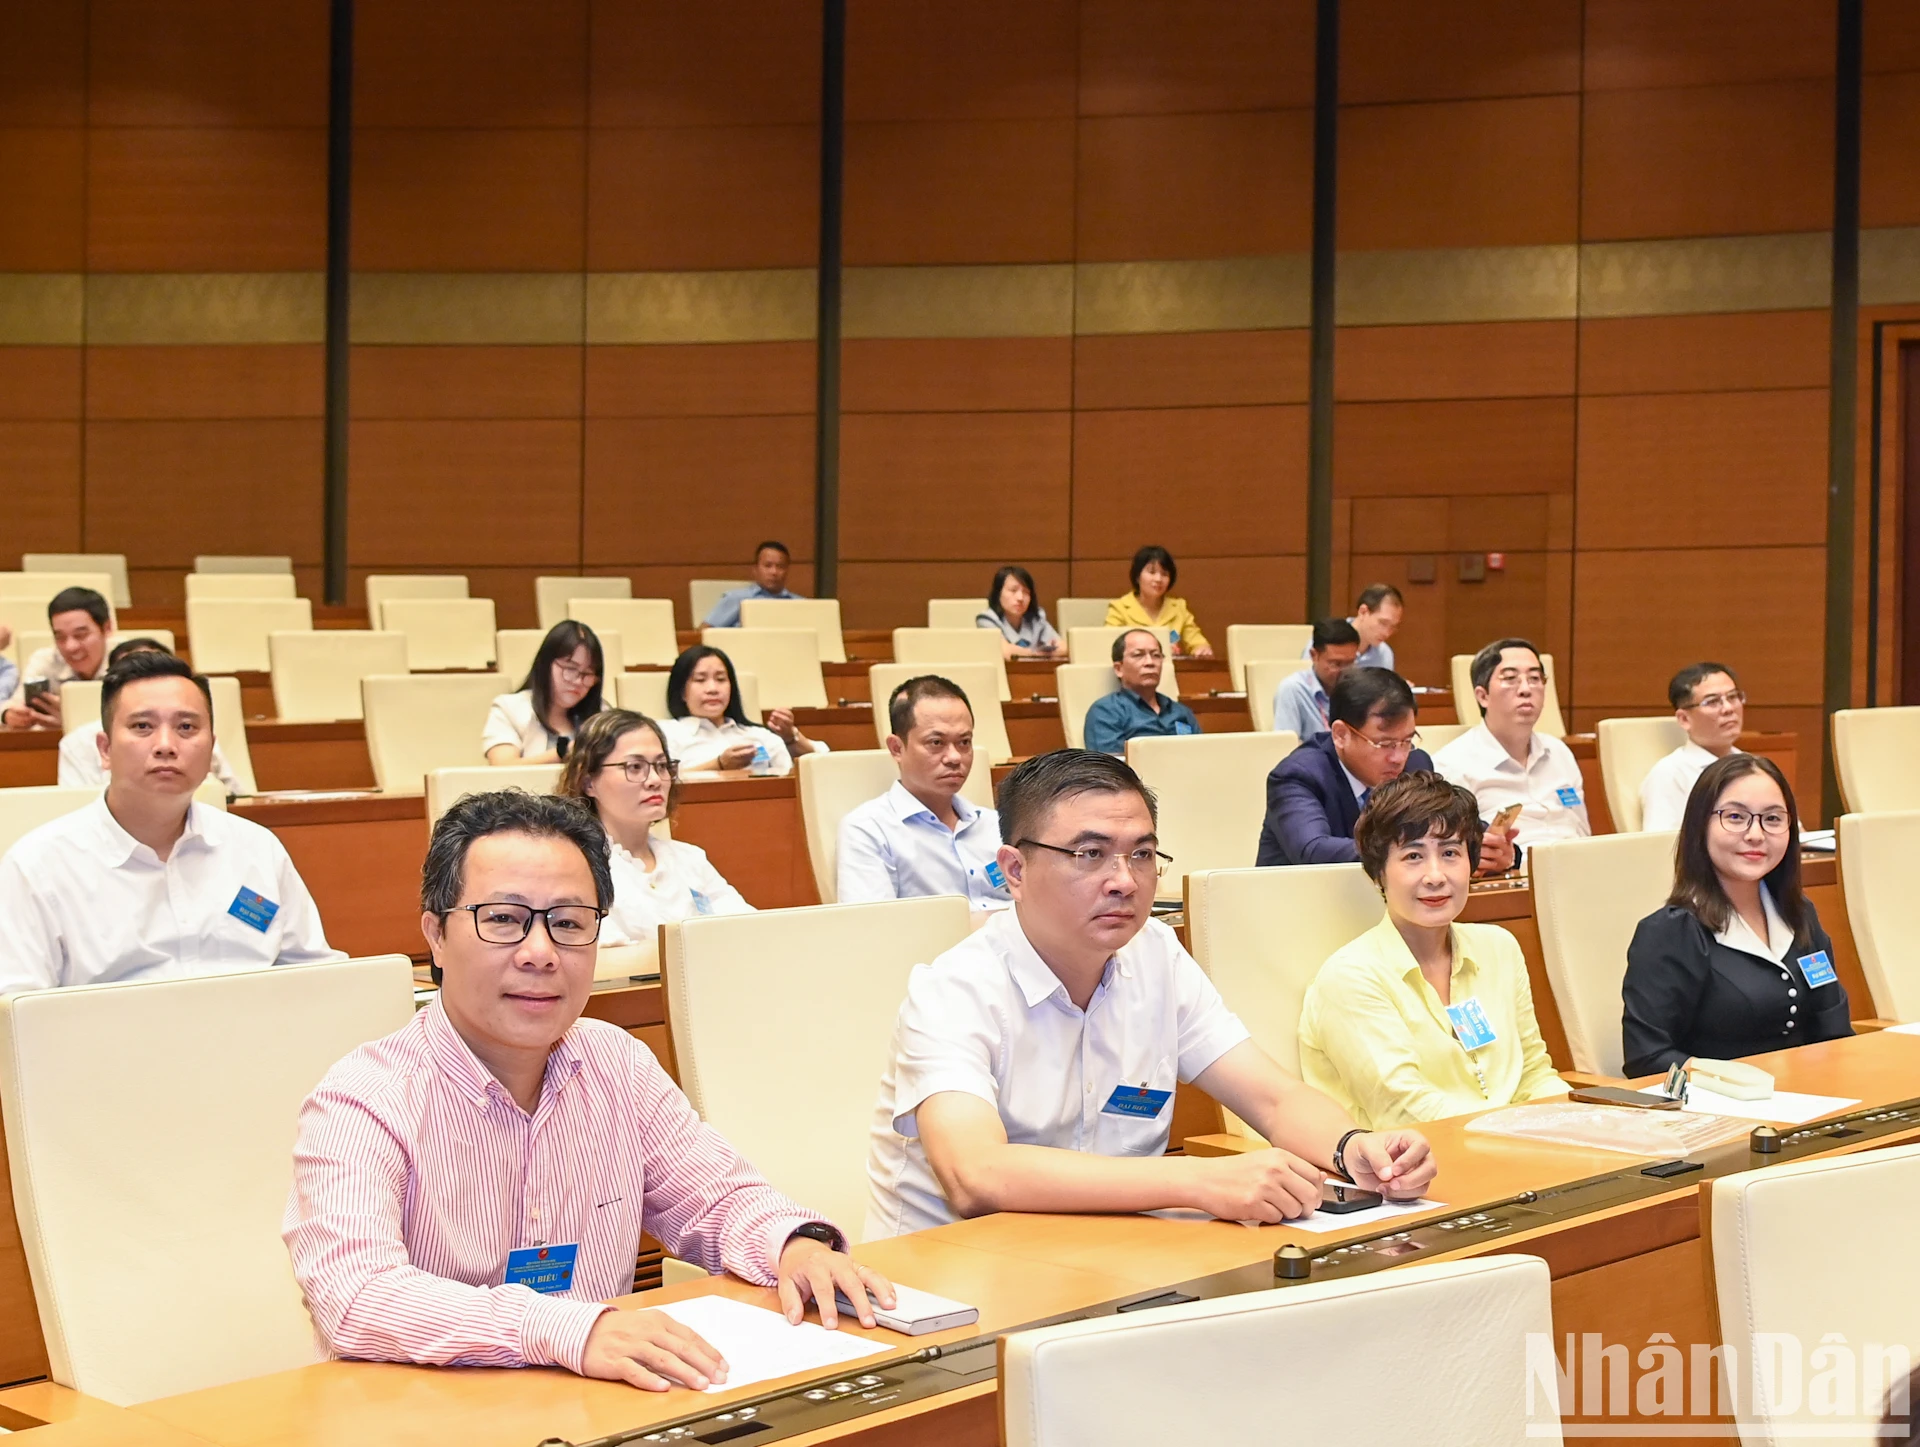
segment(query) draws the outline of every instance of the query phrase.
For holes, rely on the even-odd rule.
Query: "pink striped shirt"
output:
[[[491,1366],[558,1365],[579,1372],[587,1337],[607,1298],[629,1293],[642,1228],[652,1231],[675,1256],[764,1285],[776,1281],[778,1255],[794,1227],[819,1219],[773,1188],[697,1115],[645,1046],[616,1026],[583,1018],[553,1047],[534,1114],[525,1113],[459,1037],[437,999],[397,1032],[360,1048],[335,1065],[303,1105],[295,1151],[295,1175],[282,1231],[309,1310],[329,1348],[340,1357]],[[568,1242],[579,1246],[570,1290],[552,1295],[502,1283],[511,1249]]]

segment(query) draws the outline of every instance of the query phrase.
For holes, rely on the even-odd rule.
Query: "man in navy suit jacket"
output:
[[[1370,791],[1407,771],[1432,770],[1431,758],[1416,745],[1417,705],[1411,689],[1398,674],[1382,668],[1351,668],[1338,680],[1329,700],[1330,731],[1304,743],[1274,768],[1268,778],[1268,804],[1256,861],[1259,866],[1355,862],[1360,858],[1353,837],[1355,825]],[[1509,836],[1489,833],[1482,847],[1481,874],[1505,872],[1514,862]]]

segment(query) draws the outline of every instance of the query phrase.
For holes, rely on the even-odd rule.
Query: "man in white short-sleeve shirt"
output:
[[[973,909],[995,909],[1011,902],[997,857],[1000,840],[998,812],[975,805],[960,794],[973,767],[973,715],[965,692],[946,678],[927,675],[905,680],[887,702],[892,726],[886,745],[900,772],[887,792],[854,808],[842,820],[838,836],[837,891],[839,903],[852,903],[953,894],[964,895]]]
[[[1642,830],[1679,830],[1692,788],[1702,772],[1716,760],[1741,751],[1734,745],[1744,727],[1744,695],[1731,669],[1720,663],[1700,662],[1683,669],[1670,681],[1669,692],[1676,719],[1688,739],[1656,763],[1641,784]]]
[[[1470,668],[1475,697],[1483,713],[1482,722],[1436,752],[1433,765],[1444,777],[1476,794],[1482,816],[1490,820],[1512,805],[1521,806],[1510,836],[1520,847],[1590,835],[1583,777],[1571,751],[1562,740],[1539,731],[1536,726],[1546,701],[1548,684],[1538,650],[1525,639],[1505,638],[1487,646],[1476,655]]]
[[[998,856],[1015,903],[965,942],[912,971],[870,1131],[868,1236],[894,1235],[993,1211],[1130,1212],[1184,1206],[1232,1220],[1278,1222],[1314,1210],[1328,1167],[1397,1198],[1418,1197],[1436,1172],[1426,1140],[1413,1131],[1364,1133],[1328,1098],[1288,1075],[1258,1048],[1169,929],[1149,919],[1159,858],[1151,797],[1125,762],[1092,751],[1062,750],[1027,761],[1000,788],[1003,843]],[[1252,1124],[1274,1147],[1216,1159],[1166,1156],[1174,1092],[1180,1081],[1192,1081]]]
[[[136,653],[108,672],[102,692],[102,721],[109,743],[109,780],[103,798],[25,835],[0,861],[0,993],[75,985],[213,973],[345,958],[328,946],[314,903],[279,840],[268,830],[191,799],[211,767],[211,708],[206,686],[185,663],[164,653]]]

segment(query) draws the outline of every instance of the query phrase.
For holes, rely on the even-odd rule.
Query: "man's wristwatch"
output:
[[[783,1248],[798,1236],[819,1242],[835,1252],[845,1252],[848,1248],[847,1240],[843,1233],[829,1223],[815,1221],[803,1224],[791,1231],[783,1244]]]
[[[1354,1128],[1343,1134],[1333,1152],[1332,1163],[1334,1170],[1349,1181],[1353,1181],[1353,1175],[1345,1164],[1344,1153],[1348,1144],[1356,1137],[1367,1133],[1364,1129]]]

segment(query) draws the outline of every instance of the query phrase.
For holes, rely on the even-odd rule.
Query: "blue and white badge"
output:
[[[228,914],[260,932],[265,932],[278,912],[280,906],[262,895],[242,886],[228,909]]]
[[[522,1248],[510,1251],[503,1284],[526,1286],[540,1293],[556,1293],[565,1291],[572,1286],[573,1269],[579,1248],[577,1243]]]
[[[698,915],[706,916],[714,914],[712,902],[709,896],[697,889],[690,889],[691,900]]]
[[[1183,736],[1194,734],[1197,730],[1194,724],[1183,719],[1174,721],[1174,734]]]
[[[1817,951],[1798,958],[1796,962],[1800,968],[1810,988],[1817,988],[1836,982],[1837,974],[1826,951]]]
[[[992,888],[999,889],[1005,888],[1006,882],[1004,871],[997,860],[990,860],[985,864],[984,873],[987,881]]]
[[[1470,1052],[1495,1042],[1496,1034],[1481,1004],[1477,999],[1471,998],[1457,1004],[1450,1004],[1445,1007],[1455,1032],[1463,1047]]]
[[[1579,791],[1573,787],[1563,786],[1556,789],[1556,796],[1559,802],[1563,807],[1570,808],[1578,807],[1581,802]]]
[[[1156,1118],[1172,1097],[1172,1091],[1150,1089],[1146,1085],[1130,1086],[1123,1083],[1116,1088],[1100,1113],[1146,1119]]]

